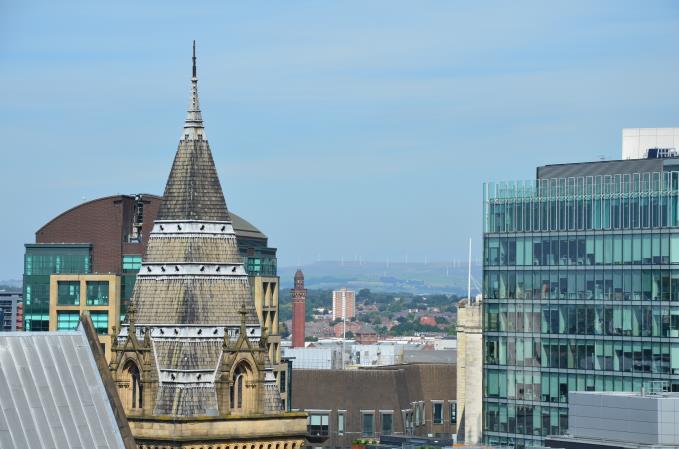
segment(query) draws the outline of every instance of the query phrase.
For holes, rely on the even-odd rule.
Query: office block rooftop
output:
[[[565,436],[547,436],[546,441],[547,446],[564,448],[591,447],[607,447],[640,448],[647,447],[662,448],[679,447],[679,393],[664,392],[660,393],[618,392],[570,392],[569,397],[569,430]]]

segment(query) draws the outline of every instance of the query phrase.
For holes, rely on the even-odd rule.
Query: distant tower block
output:
[[[291,291],[292,295],[292,306],[293,310],[292,325],[292,347],[304,347],[305,337],[305,306],[307,295],[307,291],[304,287],[304,276],[301,270],[297,270],[294,277],[294,287]]]

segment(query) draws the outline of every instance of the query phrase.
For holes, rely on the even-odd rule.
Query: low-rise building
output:
[[[456,433],[457,421],[456,380],[456,369],[454,364],[410,364],[350,370],[295,370],[292,379],[293,398],[292,403],[293,408],[307,411],[309,415],[309,434],[328,438],[321,446],[327,448],[349,448],[355,440],[363,438],[380,438],[387,435],[413,435],[449,438]]]
[[[363,324],[355,333],[356,342],[363,345],[374,344],[378,343],[378,335],[375,329],[371,326],[367,324]]]
[[[372,342],[362,344],[356,339],[327,338],[308,343],[305,348],[292,348],[287,340],[287,346],[283,347],[283,358],[291,358],[294,369],[334,369],[343,367],[349,369],[361,367],[371,367],[393,365],[408,363],[427,363],[452,364],[456,362],[457,351],[453,349],[437,349],[430,339],[423,340],[419,339],[394,339],[377,341],[373,338]],[[449,343],[440,346],[444,348],[450,347]]]
[[[304,369],[342,369],[343,361],[341,347],[334,346],[326,347],[290,348],[283,348],[283,358],[291,360],[293,370]]]
[[[360,344],[352,345],[349,350],[350,351],[348,363],[356,367],[360,366],[364,367],[379,366],[394,365],[402,363],[405,346],[398,344],[377,343],[375,344]]]
[[[332,329],[335,337],[339,338],[343,338],[347,333],[349,336],[353,335],[361,329],[362,323],[355,321],[348,321],[346,322],[340,322],[334,325]]]
[[[548,447],[571,449],[649,448],[658,449],[679,447],[679,393],[659,392],[651,391],[637,392],[569,392],[568,431],[566,435],[547,436],[544,443]]]
[[[422,315],[424,316],[420,316],[419,321],[420,324],[424,326],[428,326],[435,327],[437,326],[437,323],[435,317],[428,315]]]

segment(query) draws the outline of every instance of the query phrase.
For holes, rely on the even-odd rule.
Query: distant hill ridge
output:
[[[454,266],[448,262],[412,263],[357,262],[321,261],[302,266],[305,277],[305,284],[307,288],[323,289],[333,289],[344,287],[355,289],[368,288],[374,291],[394,292],[399,291],[403,292],[429,294],[437,293],[465,295],[467,288],[467,264]],[[279,267],[279,274],[282,288],[292,288],[294,272],[300,267]],[[480,285],[481,273],[481,266],[472,264],[472,275]]]

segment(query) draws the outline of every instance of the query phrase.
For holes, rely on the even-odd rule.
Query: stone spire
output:
[[[192,90],[188,114],[156,220],[150,233],[146,252],[133,290],[127,323],[123,324],[118,344],[133,333],[135,338],[145,338],[153,348],[157,384],[149,383],[155,401],[147,406],[155,415],[204,416],[229,413],[230,409],[220,408],[218,399],[229,393],[219,391],[216,376],[220,369],[224,342],[231,339],[231,333],[252,342],[258,342],[262,334],[247,275],[239,249],[209,145],[206,139],[198,100],[195,49],[194,42]]]
[[[212,155],[206,138],[198,96],[195,45],[194,40],[193,53],[192,91],[188,112],[180,142],[166,186],[163,198],[157,218],[159,220],[196,220],[229,221],[230,219]]]
[[[181,139],[188,140],[200,140],[207,139],[204,128],[200,108],[198,92],[198,83],[196,61],[196,50],[195,39],[193,42],[193,53],[192,60],[193,64],[192,68],[191,91],[191,96],[184,128],[184,133]]]

